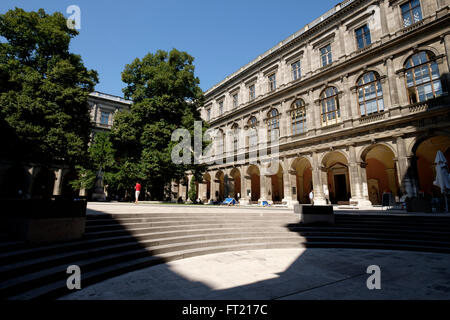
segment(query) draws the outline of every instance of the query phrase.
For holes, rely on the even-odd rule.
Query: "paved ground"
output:
[[[77,299],[90,300],[119,299],[150,299],[154,300],[213,299],[235,300],[248,299],[436,299],[450,299],[450,255],[441,254],[377,250],[343,249],[278,249],[274,250],[261,250],[214,254],[176,261],[129,273],[85,288],[61,299],[68,300]],[[366,273],[369,265],[378,265],[381,270],[381,290],[368,290],[366,283],[370,275]]]

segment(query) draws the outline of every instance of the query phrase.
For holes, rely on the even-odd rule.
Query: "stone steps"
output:
[[[253,213],[229,211],[231,213],[187,213],[183,215],[179,213],[135,213],[99,214],[87,216],[85,239],[63,243],[33,247],[20,242],[0,243],[0,297],[7,299],[55,298],[69,292],[66,286],[66,268],[74,263],[82,268],[82,287],[124,273],[164,262],[207,254],[240,250],[251,250],[273,248],[356,248],[423,251],[450,253],[450,218],[440,217],[407,217],[336,215],[336,225],[305,226],[298,223],[298,217],[288,212]]]

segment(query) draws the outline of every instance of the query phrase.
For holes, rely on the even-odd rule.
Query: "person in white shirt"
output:
[[[312,189],[311,192],[309,194],[310,203],[313,205],[314,205],[314,193]]]

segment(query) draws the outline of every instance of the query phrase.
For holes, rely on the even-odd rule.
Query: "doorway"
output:
[[[346,175],[344,174],[336,174],[335,176],[334,174],[335,191],[336,201],[348,201],[347,194]]]

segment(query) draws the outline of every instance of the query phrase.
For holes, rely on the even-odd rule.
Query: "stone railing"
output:
[[[409,105],[408,108],[410,113],[422,112],[431,109],[435,108],[439,106],[450,105],[450,98],[447,94],[442,96],[425,101]]]
[[[365,124],[377,121],[382,120],[385,118],[385,114],[383,111],[382,113],[378,113],[367,116],[361,117],[359,121],[361,125],[362,124]]]

